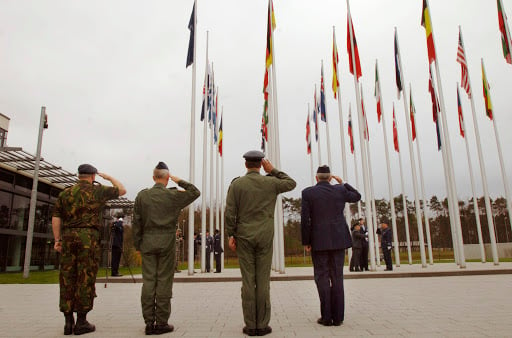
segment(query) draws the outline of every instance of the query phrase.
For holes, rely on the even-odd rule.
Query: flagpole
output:
[[[482,264],[486,262],[484,244],[482,234],[480,219],[480,215],[478,207],[477,197],[476,193],[475,186],[473,171],[471,160],[470,152],[469,148],[468,135],[466,135],[466,128],[465,121],[462,110],[462,107],[459,107],[461,116],[460,121],[464,133],[463,137],[465,141],[466,152],[467,154],[470,179],[473,197],[473,207],[475,215],[480,251]],[[457,97],[459,101],[458,103],[460,104],[459,83],[457,83]]]
[[[190,143],[189,177],[190,183],[195,184],[195,112],[196,90],[196,36],[197,14],[197,0],[194,0],[194,21],[193,44],[192,82],[191,111]],[[194,240],[193,236],[194,230],[194,201],[188,206],[188,260],[188,275],[193,275],[194,271]]]
[[[202,185],[202,189],[201,193],[202,197],[201,224],[201,272],[204,273],[205,271],[205,256],[206,254],[205,249],[206,227],[206,209],[207,207],[206,202],[207,180],[207,138],[208,140],[207,131],[207,106],[209,85],[209,81],[210,80],[206,81],[209,77],[208,48],[208,39],[209,33],[210,32],[206,31],[206,62],[205,81],[204,91],[205,98],[203,102],[203,109],[204,113],[203,120],[203,162]]]
[[[354,149],[353,153],[354,159],[354,168],[356,183],[357,188],[359,189],[359,178],[357,164],[356,153],[357,153]],[[358,201],[358,218],[361,218],[362,213],[361,206],[361,201]],[[349,117],[351,117],[351,105],[349,102]],[[352,133],[356,132],[355,131],[353,127],[352,129]],[[353,134],[352,137],[353,139]],[[355,144],[354,147],[355,149]]]
[[[423,268],[427,267],[425,249],[424,237],[420,203],[419,202],[417,176],[413,145],[412,144],[412,133],[410,115],[407,99],[406,87],[404,85],[403,92],[403,98],[405,118],[408,138],[407,136],[412,176],[415,203],[416,216],[418,231],[419,246],[422,266]],[[400,73],[401,83],[405,85],[404,75],[404,71],[401,60],[401,56],[397,34],[397,29],[395,26],[395,36],[397,37],[395,41],[397,48],[399,66],[401,70]]]
[[[319,118],[318,103],[317,98],[318,100],[317,93],[317,87],[315,83],[314,102],[315,106],[313,110],[314,115],[315,113],[316,120],[316,124],[315,129],[319,130],[318,131],[317,133],[318,137],[317,140],[318,152],[318,156],[319,166],[323,165],[321,158],[321,154],[320,135],[320,128],[317,127],[320,125]]]
[[[352,65],[354,72],[354,83],[356,94],[358,117],[359,136],[361,148],[363,173],[363,182],[365,193],[365,212],[369,233],[369,249],[371,264],[371,270],[376,271],[375,258],[374,237],[373,239],[374,229],[371,211],[371,193],[370,195],[368,164],[366,154],[364,139],[364,129],[365,123],[362,114],[362,103],[358,83],[358,76],[356,64],[354,42],[354,35],[352,29],[352,22],[350,12],[349,0],[347,0],[347,7],[349,23],[349,29],[351,49],[352,59]]]
[[[209,197],[210,195],[209,206],[209,228],[210,236],[212,236],[214,227],[214,217],[215,211],[214,203],[215,185],[214,187],[215,179],[214,173],[215,171],[214,161],[215,153],[214,149],[215,147],[214,142],[215,133],[214,118],[215,110],[214,112],[215,102],[215,91],[214,82],[212,79],[212,100],[210,128],[211,132],[210,133],[211,136],[210,141],[210,186]],[[210,262],[210,271],[211,273],[213,262],[213,257],[210,252],[210,254],[208,258]],[[214,72],[213,61],[211,66],[212,78],[214,80]],[[204,240],[206,244],[206,237]]]
[[[388,189],[391,207],[392,224],[392,228],[394,240],[395,266],[400,267],[400,261],[398,239],[395,207],[393,195],[392,180],[390,165],[389,153],[387,136],[385,120],[385,116],[384,112],[381,92],[380,87],[380,81],[376,81],[376,85],[378,88],[379,98],[379,102],[381,113],[383,134],[384,140],[384,148],[385,152],[387,173],[388,183]],[[376,76],[379,80],[381,78],[378,74],[378,62],[376,59]]]
[[[504,185],[505,193],[507,201],[507,208],[509,215],[509,219],[512,228],[512,210],[510,193],[509,186],[508,178],[506,173],[505,168],[502,152],[501,144],[498,132],[496,118],[496,114],[493,109],[492,118],[493,124],[498,153],[500,162],[502,177]],[[482,68],[485,74],[485,69],[483,61],[483,57],[481,60]],[[490,95],[489,91],[489,100],[491,100]]]
[[[419,141],[419,134],[415,123],[414,128],[415,128],[416,140],[416,147],[418,160],[418,164],[420,180],[421,196],[423,203],[423,214],[425,221],[425,231],[427,239],[427,244],[429,260],[429,264],[432,265],[434,264],[433,259],[431,238],[430,229],[429,218],[427,212],[427,205],[425,195],[425,191],[423,171]],[[412,89],[410,83],[410,94],[411,106],[414,107],[412,101]],[[415,108],[411,113],[415,114]]]
[[[490,237],[491,245],[491,250],[493,258],[494,265],[498,265],[499,261],[496,240],[494,232],[494,224],[492,215],[492,210],[489,195],[486,171],[482,148],[480,139],[479,126],[477,119],[473,95],[469,95],[470,100],[472,112],[473,124],[475,133],[475,137],[479,162],[481,176],[484,195],[484,199],[486,210],[486,214]],[[459,30],[461,42],[464,49],[463,36],[460,25]],[[468,83],[471,84],[469,68],[467,72]]]
[[[327,116],[327,112],[326,111],[324,112],[325,116],[326,138],[327,144],[327,149],[328,165],[331,169],[332,171],[331,151],[330,143],[329,128],[328,120]],[[324,97],[324,104],[326,103],[325,100],[326,100],[325,91],[325,83],[323,83],[323,87],[321,85],[321,93],[323,89]],[[323,60],[321,60],[321,64],[322,82],[323,82]]]
[[[406,239],[408,255],[408,261],[409,265],[412,265],[412,261],[411,246],[409,229],[408,212],[405,194],[403,168],[400,147],[399,148],[398,152],[400,172],[401,184],[402,195],[403,211],[405,225]],[[395,123],[397,131],[397,142],[399,145],[398,126],[395,116]],[[393,102],[393,113],[395,110]]]
[[[225,206],[224,199],[225,201],[224,186],[224,158],[221,154],[220,158],[221,164],[221,173],[220,190],[221,196],[220,195],[221,206],[220,224],[221,242],[221,248],[223,249],[221,253],[221,270],[224,271],[224,239],[225,233],[224,210]],[[224,133],[223,131],[222,140],[222,151],[224,151]],[[223,118],[223,105],[221,111],[221,122]]]
[[[445,137],[446,157],[448,161],[448,172],[451,182],[451,193],[452,197],[451,200],[453,204],[454,213],[456,224],[454,224],[457,236],[457,241],[458,247],[460,268],[465,268],[466,266],[464,250],[463,246],[462,233],[457,195],[454,170],[452,157],[451,144],[449,137],[448,127],[446,116],[446,111],[443,92],[438,59],[435,60],[436,78],[439,90],[439,99],[441,107],[441,115],[443,127],[443,133]],[[432,39],[435,51],[435,42],[433,24],[430,17],[430,11],[429,13],[429,18],[431,26]],[[430,8],[427,0],[425,0],[428,8]]]
[[[220,163],[219,159],[220,155],[218,147],[219,140],[218,135],[218,130],[216,130],[217,136],[217,145],[214,152],[215,154],[216,167],[215,172],[215,182],[216,180],[215,189],[215,214],[216,218],[215,223],[215,227],[214,232],[210,235],[214,236],[216,230],[220,230],[220,205],[219,201],[220,195],[219,197],[220,189],[220,178],[219,180],[220,172]],[[218,93],[219,89],[217,87],[217,101],[218,99]],[[216,122],[218,117],[217,110],[216,113],[217,115]],[[214,252],[216,248],[212,248]],[[216,101],[216,106],[218,103]],[[216,128],[216,126],[213,127]],[[213,264],[212,267],[213,270]]]
[[[310,159],[311,181],[311,186],[314,186],[315,184],[315,178],[313,162],[313,156],[311,144],[311,128],[310,126],[309,135],[309,140],[307,140],[308,144],[307,147],[308,147],[310,151],[309,155]],[[308,102],[308,113],[307,117],[309,125],[311,126],[310,119],[310,107]]]

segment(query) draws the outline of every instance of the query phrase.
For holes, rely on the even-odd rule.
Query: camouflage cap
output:
[[[255,161],[253,162],[261,161],[265,156],[266,155],[262,152],[257,150],[252,150],[247,152],[243,155],[243,159],[244,157],[246,161]]]
[[[81,164],[78,168],[78,173],[81,174],[96,174],[98,171],[95,167],[89,164]]]

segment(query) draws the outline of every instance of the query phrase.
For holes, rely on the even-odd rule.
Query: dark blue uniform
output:
[[[388,226],[386,229],[382,229],[381,232],[381,245],[384,258],[386,265],[386,270],[391,270],[393,269],[391,256],[392,242],[392,232],[391,230]]]

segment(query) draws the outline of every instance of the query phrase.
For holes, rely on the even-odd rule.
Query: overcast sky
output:
[[[189,35],[188,23],[194,1],[132,1],[2,0],[0,4],[0,112],[11,118],[7,143],[35,154],[41,105],[46,107],[50,126],[44,133],[42,153],[45,160],[74,173],[80,163],[89,163],[122,181],[128,189],[127,197],[133,200],[140,189],[152,186],[152,170],[159,160],[166,162],[174,175],[188,180],[192,70],[185,67]],[[341,93],[345,136],[349,102],[353,108],[354,126],[356,130],[354,82],[349,70],[346,48],[347,2],[336,0],[274,0],[277,27],[274,37],[281,148],[281,169],[297,180],[297,188],[285,196],[297,197],[311,181],[310,161],[306,152],[305,130],[308,102],[312,105],[315,85],[320,86],[320,66],[323,59],[333,172],[341,177],[342,169],[338,107],[332,93],[332,27],[335,26],[340,60]],[[412,85],[427,197],[446,195],[441,154],[437,149],[428,85],[428,70],[425,31],[421,24],[422,0],[359,0],[351,2],[351,10],[362,66],[362,83],[369,126],[371,151],[376,198],[388,197],[382,125],[377,123],[374,89],[374,64],[378,58],[388,138],[392,142],[392,106],[395,102],[400,137],[406,194],[412,199],[413,193],[403,102],[397,100],[394,72],[393,33],[397,27],[406,86]],[[225,182],[226,190],[232,178],[245,174],[242,153],[260,147],[260,125],[263,102],[262,88],[265,56],[267,1],[198,0],[196,110],[196,185],[201,188],[202,143],[203,127],[199,120],[205,66],[206,34],[209,30],[209,59],[214,65],[216,83],[219,87],[219,106],[223,107]],[[467,199],[472,195],[464,140],[459,136],[455,84],[460,81],[460,66],[456,61],[458,26],[462,27],[491,197],[505,196],[492,121],[485,116],[481,79],[480,58],[484,59],[507,172],[512,173],[510,153],[512,117],[510,112],[512,85],[512,67],[503,59],[495,0],[430,0],[431,14],[444,93],[459,198]],[[478,196],[483,194],[470,105],[467,95],[462,91],[461,96]],[[401,192],[398,158],[390,142],[393,189],[396,195]],[[355,186],[354,161],[351,155],[347,158],[348,174],[344,179]],[[320,130],[323,163],[328,161],[323,121]],[[505,12],[512,17],[512,0],[503,0]],[[317,145],[313,143],[315,169],[318,165]],[[356,133],[356,150],[360,148]],[[359,190],[364,191],[361,178]]]

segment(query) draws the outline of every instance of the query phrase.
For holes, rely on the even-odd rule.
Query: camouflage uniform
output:
[[[274,214],[277,195],[283,192],[290,191],[296,186],[296,182],[285,173],[274,168],[268,176],[263,176],[257,171],[248,171],[245,176],[233,180],[228,191],[225,215],[225,224],[228,235],[236,238],[237,251],[242,277],[242,303],[244,319],[246,326],[250,330],[267,328],[270,318],[271,311],[270,300],[270,274],[273,248],[274,226]]]
[[[96,296],[95,289],[96,273],[97,275],[100,254],[99,239],[99,230],[101,226],[102,212],[106,201],[117,198],[120,190],[116,187],[108,187],[90,183],[81,179],[77,184],[61,192],[54,208],[53,216],[62,219],[62,248],[60,264],[60,300],[59,304],[60,310],[65,313],[74,312],[86,313],[93,308],[93,300]]]
[[[200,191],[192,184],[181,179],[177,184],[186,191],[179,191],[175,188],[166,188],[162,183],[157,183],[150,189],[145,189],[139,192],[135,200],[134,209],[134,216],[132,225],[134,245],[136,250],[141,252],[143,283],[141,295],[141,301],[143,317],[147,325],[155,322],[159,324],[167,323],[170,316],[171,306],[170,302],[175,268],[175,255],[177,219],[182,209],[199,197]]]

